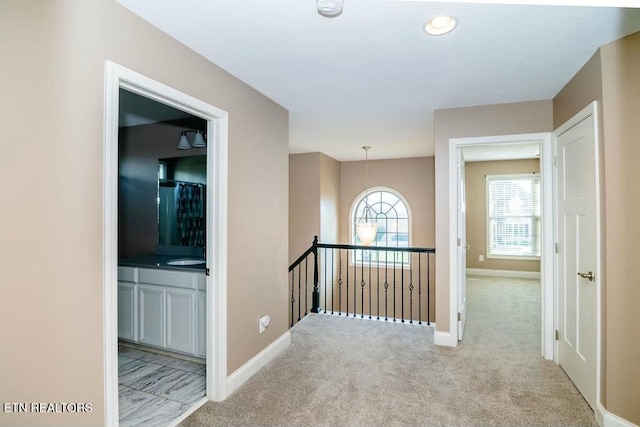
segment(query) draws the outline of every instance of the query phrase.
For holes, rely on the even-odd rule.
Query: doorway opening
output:
[[[453,215],[450,220],[451,239],[450,264],[452,279],[450,299],[451,321],[458,340],[463,339],[467,308],[467,271],[476,276],[509,275],[525,279],[539,277],[540,282],[541,354],[547,359],[553,359],[553,255],[552,186],[553,170],[550,133],[450,139],[450,190]],[[489,180],[504,175],[504,182],[498,182],[498,189],[520,188],[529,183],[534,171],[539,176],[539,218],[534,217],[517,224],[488,210],[487,206],[490,188]],[[527,257],[509,255],[509,251],[530,252],[535,247],[539,252],[539,259],[532,253]],[[504,231],[517,225],[520,229],[520,235],[518,239],[505,235]],[[512,259],[528,258],[529,264],[508,268]],[[470,221],[483,223],[472,227],[473,241],[467,238],[467,226]],[[465,177],[470,171],[472,176],[466,180],[475,179],[474,188],[464,188]],[[531,230],[539,225],[540,231],[537,243],[531,239]],[[469,197],[473,198],[473,212],[469,211]],[[514,181],[517,170],[523,183]],[[472,254],[474,258],[468,269],[467,261]],[[514,159],[533,159],[528,162]],[[474,166],[467,169],[467,161]],[[530,270],[516,274],[517,270]],[[497,190],[498,197],[503,192]],[[491,264],[491,268],[484,267]]]
[[[207,400],[223,400],[226,396],[226,269],[227,131],[227,113],[215,107],[111,62],[107,60],[105,94],[104,235],[104,257],[105,425],[118,425],[120,417],[119,405],[118,350],[137,344],[146,345],[135,351],[153,351],[125,358],[124,362],[143,365],[144,359],[162,358],[165,371],[178,365],[192,369],[206,366],[204,381],[207,397],[200,395],[184,404],[192,409],[185,411],[185,416]],[[175,154],[181,132],[207,135],[206,146],[193,151],[194,157],[183,153],[174,156],[151,152],[143,147],[135,157],[119,159],[119,128],[121,101],[137,101],[157,109],[151,116],[168,112],[179,113],[180,129],[169,152]],[[145,265],[121,265],[120,259],[143,254],[153,251],[153,263]],[[175,219],[172,202],[179,204],[188,201],[188,207],[179,213],[178,230],[161,222],[168,216]],[[138,180],[137,195],[123,190],[122,169],[126,169],[131,182]],[[151,200],[151,210],[141,203],[143,199]],[[146,167],[150,179],[140,180]],[[122,282],[124,292],[118,292],[119,278]],[[119,313],[118,306],[131,308]],[[183,370],[172,374],[176,379]]]

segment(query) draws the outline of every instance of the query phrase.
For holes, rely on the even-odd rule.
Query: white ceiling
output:
[[[181,0],[117,0],[124,6],[288,109],[290,113],[290,149],[292,153],[321,151],[339,160],[362,160],[362,145],[371,145],[370,159],[434,155],[433,112],[438,109],[511,102],[551,99],[596,51],[598,47],[640,29],[640,9],[489,4],[390,0],[345,0],[344,12],[336,18],[325,18],[317,13],[315,0]],[[458,18],[459,26],[452,34],[436,37],[426,35],[422,27],[428,19],[439,14],[452,14]],[[626,5],[634,5],[635,0],[624,0]]]

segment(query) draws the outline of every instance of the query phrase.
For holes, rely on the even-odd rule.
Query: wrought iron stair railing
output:
[[[431,324],[434,302],[431,284],[434,272],[432,264],[436,248],[363,246],[357,245],[319,243],[316,235],[311,246],[289,267],[290,323],[291,327],[309,313],[323,313],[407,323]]]

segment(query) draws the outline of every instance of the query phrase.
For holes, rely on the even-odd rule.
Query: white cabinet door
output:
[[[137,342],[137,320],[138,316],[137,309],[137,286],[135,283],[125,282],[118,282],[118,338],[131,341]]]
[[[145,344],[162,347],[166,347],[165,332],[165,323],[166,319],[165,308],[165,287],[149,285],[139,285],[139,342]]]
[[[196,322],[196,295],[197,291],[177,288],[167,288],[166,292],[167,326],[167,349],[193,354],[196,350],[195,346]]]
[[[197,351],[197,356],[202,357],[206,357],[206,339],[207,335],[206,312],[206,292],[202,291],[198,291],[198,317],[197,326],[198,330]]]

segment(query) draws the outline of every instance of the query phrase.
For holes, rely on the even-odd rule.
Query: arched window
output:
[[[368,196],[364,193],[355,201],[351,214],[351,243],[357,245],[362,244],[357,236],[355,225],[364,214],[367,204],[370,209],[370,215],[378,222],[378,228],[376,239],[368,246],[409,247],[411,240],[411,222],[409,206],[401,195],[393,190],[385,188],[375,188],[368,191]],[[371,257],[371,261],[378,261],[377,251],[371,251],[371,254],[356,254],[356,261],[363,261],[363,257]],[[394,258],[393,253],[381,252],[379,261],[392,262]],[[399,251],[396,261],[405,262],[403,255]]]

